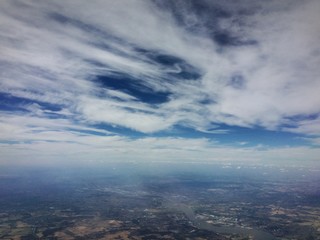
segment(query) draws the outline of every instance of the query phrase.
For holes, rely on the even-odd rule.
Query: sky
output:
[[[0,8],[0,165],[12,164],[17,165],[120,161],[209,162],[270,163],[297,166],[320,164],[320,0],[271,0],[267,1],[245,0],[149,0],[40,0],[1,0]]]

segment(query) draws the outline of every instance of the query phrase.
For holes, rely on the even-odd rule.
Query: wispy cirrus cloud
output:
[[[3,139],[25,141],[21,138],[56,141],[77,137],[70,129],[73,124],[78,130],[88,128],[88,135],[91,131],[103,131],[93,125],[103,124],[121,127],[148,134],[171,130],[178,126],[190,128],[205,133],[227,133],[226,126],[237,126],[251,128],[261,127],[268,130],[287,131],[310,136],[319,136],[319,125],[320,100],[318,92],[320,88],[319,73],[320,55],[319,2],[315,0],[301,1],[240,1],[236,3],[229,1],[133,1],[27,1],[14,0],[0,2],[0,79],[1,98],[5,109],[2,113]],[[49,130],[34,132],[35,128],[43,125]],[[16,129],[20,134],[10,134],[7,129]],[[24,121],[34,124],[21,124]]]

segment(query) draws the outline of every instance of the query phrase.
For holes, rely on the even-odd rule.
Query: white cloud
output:
[[[220,103],[230,114],[234,114],[240,118],[249,121],[256,122],[268,128],[273,128],[281,125],[285,118],[297,115],[307,115],[319,112],[320,100],[318,90],[320,89],[319,72],[320,57],[319,56],[320,46],[317,39],[320,39],[319,18],[318,12],[320,8],[319,1],[309,1],[292,5],[288,5],[279,11],[273,11],[262,13],[258,13],[253,17],[254,27],[250,27],[247,32],[252,38],[257,40],[258,45],[249,49],[250,52],[254,51],[248,61],[242,59],[248,55],[236,51],[232,51],[231,55],[236,63],[244,73],[247,79],[247,88],[241,91],[226,89],[224,94],[225,100]]]
[[[312,136],[320,136],[320,119],[316,118],[318,119],[309,120],[305,120],[299,121],[297,125],[294,127],[289,128],[285,128],[286,131],[303,134],[306,134]]]
[[[148,133],[156,131],[164,130],[171,126],[172,124],[170,119],[167,119],[163,116],[159,115],[150,109],[146,107],[144,108],[152,113],[145,113],[138,110],[143,110],[143,106],[138,106],[127,104],[126,108],[130,107],[130,109],[124,109],[117,102],[107,101],[99,99],[86,99],[81,103],[79,111],[84,115],[86,120],[90,122],[106,122],[115,125],[119,125],[136,130],[142,132]]]
[[[19,1],[2,1],[1,22],[1,60],[11,65],[4,67],[1,89],[16,96],[54,103],[67,103],[75,109],[81,109],[82,117],[123,126],[144,132],[160,131],[182,122],[199,129],[208,127],[213,122],[244,126],[260,125],[268,129],[277,129],[292,116],[318,113],[320,104],[318,93],[320,86],[318,65],[320,60],[318,13],[319,1],[305,1],[301,3],[282,4],[275,2],[252,5],[254,14],[221,19],[217,18],[217,25],[227,30],[240,39],[254,39],[257,44],[226,48],[219,52],[219,47],[205,34],[203,26],[201,35],[187,31],[184,27],[177,24],[170,13],[156,7],[149,2],[139,1],[96,1],[88,3],[84,1],[48,1],[23,3]],[[83,101],[78,100],[79,95],[94,99],[101,89],[89,80],[98,75],[107,74],[121,72],[140,79],[156,91],[167,90],[173,94],[172,101],[163,104],[145,118],[145,113],[130,113],[122,107],[113,108],[114,117],[108,107],[105,111],[99,107],[100,114],[92,110],[88,111],[88,103],[82,106]],[[156,62],[147,62],[145,57],[134,50],[133,45],[180,57],[200,69],[203,75],[197,83],[179,82],[173,77],[170,84],[161,80],[164,73],[172,70],[163,68]],[[245,82],[243,88],[234,88],[229,79],[235,74],[242,75]],[[222,7],[236,12],[237,8],[243,8],[243,4],[231,5],[227,3]],[[192,14],[194,24],[205,23],[208,19]],[[204,96],[212,100],[212,104],[205,106],[198,101]],[[129,108],[134,98],[127,95],[127,104]],[[149,123],[139,125],[138,115]],[[187,15],[191,8],[184,8],[183,2],[181,11]],[[118,91],[109,92],[112,96],[124,94]],[[131,116],[132,120],[124,120],[121,116]],[[187,105],[190,110],[188,114],[183,113]],[[110,104],[105,93],[106,102],[100,106]],[[101,66],[94,65],[91,61],[100,62]],[[166,119],[170,116],[170,120],[161,120],[158,115]],[[69,18],[64,24],[63,16]],[[54,18],[60,18],[60,24]],[[102,46],[110,46],[110,50]]]
[[[124,127],[145,133],[150,133],[170,129],[179,124],[204,132],[222,133],[226,130],[215,129],[220,123],[248,127],[262,126],[267,129],[287,131],[316,136],[320,135],[320,119],[304,120],[307,116],[319,114],[320,110],[320,73],[319,18],[320,2],[316,0],[301,1],[244,1],[234,4],[208,1],[208,5],[215,4],[235,14],[229,18],[222,18],[196,15],[183,1],[179,3],[181,14],[189,16],[184,26],[176,22],[173,15],[164,8],[160,8],[148,1],[106,1],[102,0],[86,1],[13,1],[5,0],[0,2],[0,92],[26,99],[30,102],[36,101],[41,105],[16,104],[29,114],[13,113],[2,118],[2,140],[23,141],[30,139],[41,141],[75,141],[70,148],[80,143],[73,139],[79,135],[68,129],[77,122],[76,128],[84,129],[86,123],[104,123]],[[101,75],[118,76],[123,75],[136,79],[155,92],[169,92],[169,101],[156,105],[139,101],[138,97],[116,89],[103,89],[94,78]],[[182,71],[182,66],[163,66],[159,62],[149,59],[136,48],[179,57],[200,71],[201,77],[194,81],[182,80],[169,73]],[[235,46],[221,46],[212,40],[212,33],[218,26],[241,40],[253,40],[257,43]],[[46,104],[57,104],[62,108],[61,112],[45,109]],[[132,141],[121,139],[122,148],[134,149]],[[237,15],[237,9],[251,7],[251,14]],[[49,112],[59,115],[61,119],[47,119]],[[44,149],[50,143],[40,142],[37,146]],[[226,149],[215,148],[218,157],[223,157],[221,151]],[[231,83],[234,75],[239,76],[238,83]],[[190,31],[193,26],[199,26],[199,32]],[[212,156],[208,149],[201,148],[208,156]],[[93,142],[95,136],[87,136]],[[56,148],[61,143],[52,143]],[[35,133],[36,128],[42,129]],[[154,144],[159,144],[159,138]]]
[[[147,137],[135,139],[113,135],[96,136],[88,134],[81,134],[63,131],[57,131],[49,132],[43,131],[38,134],[33,134],[27,131],[19,131],[15,134],[23,133],[21,138],[16,138],[20,143],[3,142],[0,146],[0,150],[2,154],[1,164],[5,165],[62,164],[77,164],[93,162],[93,163],[121,161],[148,162],[152,161],[163,162],[172,162],[193,163],[191,162],[206,163],[219,162],[221,163],[265,165],[274,163],[286,166],[315,164],[318,160],[320,152],[320,148],[296,147],[288,147],[270,148],[261,146],[259,147],[238,147],[224,146],[205,138],[190,139],[171,137]]]

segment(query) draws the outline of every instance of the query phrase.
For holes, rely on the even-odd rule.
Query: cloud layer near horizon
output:
[[[7,105],[0,122],[2,141],[22,142],[26,141],[37,142],[41,141],[78,142],[73,138],[81,132],[92,132],[87,137],[98,138],[97,134],[105,134],[105,139],[123,139],[125,149],[131,136],[122,137],[91,126],[99,124],[121,127],[148,134],[166,130],[170,131],[178,125],[203,132],[228,132],[218,126],[237,126],[251,128],[261,127],[270,130],[293,132],[313,137],[315,142],[320,133],[320,99],[319,95],[320,83],[320,27],[319,23],[320,2],[316,0],[301,1],[240,1],[236,3],[215,1],[105,1],[98,0],[90,1],[5,1],[0,2],[0,78],[0,91]],[[173,138],[179,143],[181,139]],[[17,134],[20,130],[23,135]]]

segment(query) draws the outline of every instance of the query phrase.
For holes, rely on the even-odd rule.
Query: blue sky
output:
[[[116,1],[52,0],[38,1],[2,0],[0,5],[0,138],[1,164],[59,164],[65,162],[116,161],[245,162],[265,163],[272,162],[299,165],[319,163],[320,149],[320,43],[320,2],[316,0],[255,1],[251,0],[231,1],[206,0],[192,1],[138,1],[124,0]]]

